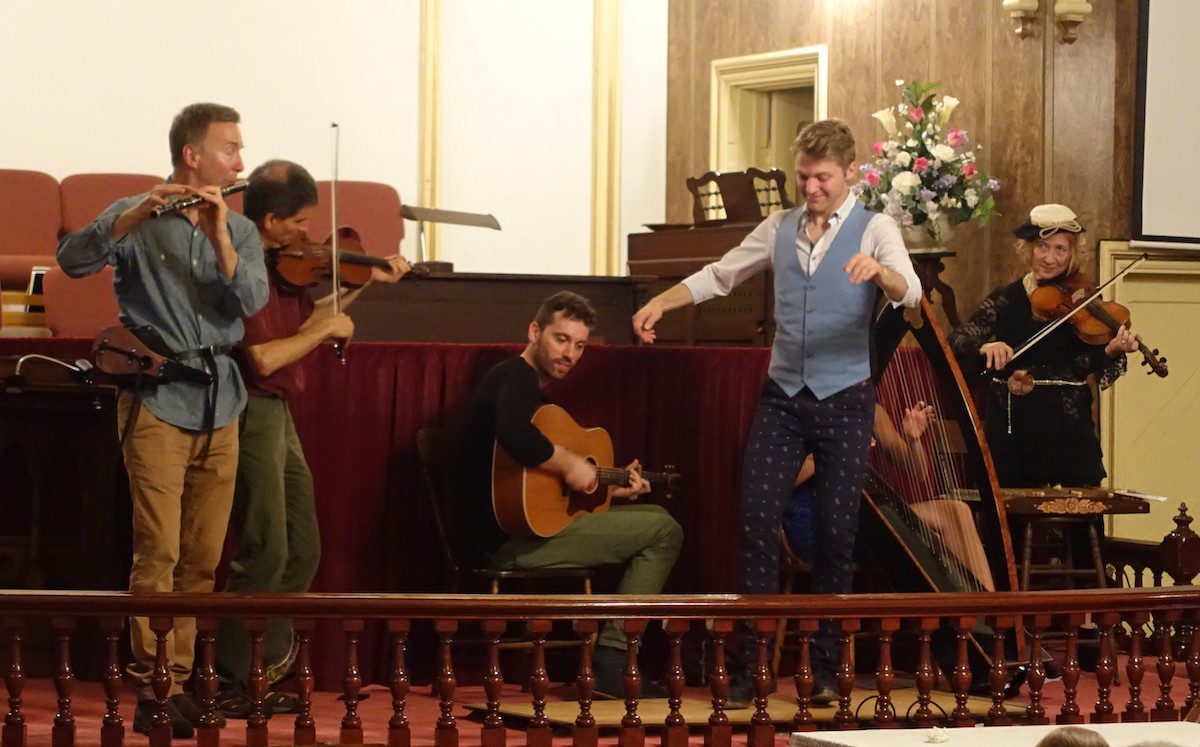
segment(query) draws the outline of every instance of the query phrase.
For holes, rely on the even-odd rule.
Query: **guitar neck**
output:
[[[629,470],[618,468],[611,468],[599,467],[597,471],[598,482],[603,485],[627,486],[631,478]],[[652,485],[663,486],[669,483],[670,477],[668,473],[659,472],[641,471],[641,477]]]

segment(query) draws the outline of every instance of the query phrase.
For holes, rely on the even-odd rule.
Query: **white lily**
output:
[[[889,135],[895,133],[898,129],[894,112],[891,108],[885,108],[872,114],[873,118],[879,121]]]
[[[953,110],[960,102],[957,98],[950,96],[942,96],[942,106],[940,114],[941,121],[944,125],[948,121]]]

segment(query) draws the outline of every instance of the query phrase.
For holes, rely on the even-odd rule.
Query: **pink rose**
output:
[[[877,141],[871,148],[872,152],[878,157],[882,157],[884,154],[884,141]]]
[[[880,176],[878,172],[874,171],[867,171],[864,175],[864,179],[869,186],[873,188],[878,186],[880,182]]]
[[[929,162],[927,158],[923,157],[918,157],[913,163],[913,171],[919,173],[925,171],[929,166]]]
[[[962,173],[967,178],[975,178],[978,174],[978,170],[973,162],[968,162],[963,166]]]
[[[949,128],[947,139],[947,144],[955,148],[961,147],[965,142],[962,130],[955,128]]]
[[[922,108],[918,107],[914,107],[908,111],[908,117],[914,122],[918,122],[922,120],[925,114]]]

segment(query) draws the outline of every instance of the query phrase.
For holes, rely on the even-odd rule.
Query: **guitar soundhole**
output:
[[[606,487],[600,486],[590,494],[571,494],[568,499],[569,513],[574,514],[583,511],[593,511],[604,503],[607,492]]]

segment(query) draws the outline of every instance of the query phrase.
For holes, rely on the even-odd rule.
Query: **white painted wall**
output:
[[[588,274],[590,257],[593,17],[591,2],[552,0],[441,0],[441,32],[439,208],[495,214],[502,227],[501,232],[452,226],[439,227],[438,255],[461,271]]]
[[[328,179],[332,169],[331,121],[341,125],[340,178],[388,182],[407,200],[416,195],[417,167],[419,0],[255,0],[207,0],[199,4],[137,0],[3,0],[0,4],[0,87],[7,105],[0,122],[0,167],[45,171],[58,178],[82,172],[131,172],[167,175],[171,167],[166,135],[173,115],[190,102],[213,100],[240,111],[247,169],[275,156],[303,163],[318,179]]]
[[[502,225],[502,232],[447,226],[439,227],[438,255],[460,271],[589,274],[591,261],[593,5],[581,0],[512,0],[500,4],[486,0],[442,0],[439,208],[493,213]],[[665,155],[667,16],[666,0],[624,0],[621,10],[621,243],[644,222],[661,222],[665,213]]]
[[[626,0],[622,7],[621,32],[622,123],[621,138],[621,272],[626,272],[628,234],[647,231],[643,224],[665,222],[666,127],[668,11],[666,0]]]
[[[59,178],[85,172],[170,173],[167,132],[173,114],[190,102],[210,100],[234,106],[241,113],[247,169],[274,156],[301,162],[320,180],[331,175],[331,120],[341,124],[340,177],[393,184],[405,202],[417,203],[420,0],[208,0],[200,5],[144,0],[0,0],[0,90],[9,106],[0,121],[0,168],[34,168]],[[586,0],[441,0],[441,147],[439,208],[495,213],[504,231],[442,227],[438,253],[462,271],[587,274],[590,270],[593,5]],[[624,235],[664,216],[667,0],[624,0],[622,7],[621,227]],[[411,225],[403,251],[413,256],[415,231]]]

